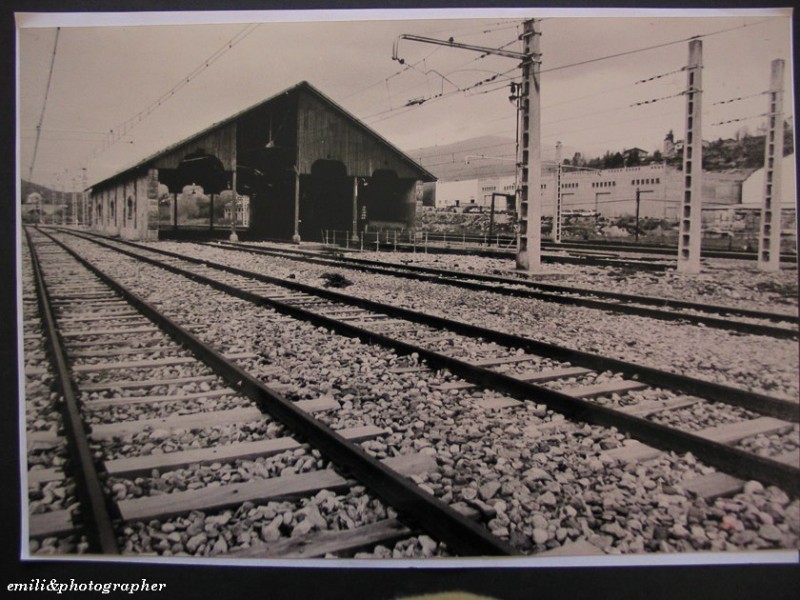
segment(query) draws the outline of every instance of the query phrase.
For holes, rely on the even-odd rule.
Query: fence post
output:
[[[426,230],[424,237],[424,253],[427,254],[428,252],[428,233]]]
[[[394,235],[394,241],[393,239],[394,247],[394,252],[397,252],[397,234],[395,230]]]

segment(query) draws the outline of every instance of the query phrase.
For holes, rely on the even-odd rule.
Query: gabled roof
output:
[[[376,138],[420,174],[422,181],[436,181],[436,177],[417,163],[407,155],[378,134],[357,118],[349,113],[306,81],[301,82],[249,107],[235,113],[229,117],[214,123],[206,128],[171,145],[141,160],[132,166],[122,170],[109,177],[94,184],[89,189],[100,186],[131,172],[144,168],[162,156],[167,154],[182,146],[190,143],[216,129],[228,125],[243,116],[267,105],[280,97],[299,93],[303,91],[309,93],[317,98],[338,114],[354,124],[368,135]]]

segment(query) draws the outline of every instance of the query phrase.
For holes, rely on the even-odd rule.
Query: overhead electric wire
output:
[[[713,123],[712,122],[711,126],[717,126],[722,125],[749,120],[766,117],[773,116],[769,113],[762,113],[764,114],[755,115],[747,117],[737,118],[719,122]]]
[[[747,23],[734,27],[719,30],[707,33],[644,47],[621,52],[585,60],[540,70],[540,75],[556,71],[579,66],[630,55],[688,42],[695,39],[708,37],[762,24],[769,21],[765,19],[754,23]],[[436,97],[416,103],[411,106],[406,106],[403,108],[409,108],[451,96],[453,93],[446,93]],[[405,114],[406,110],[402,112],[390,115],[373,122],[374,123]],[[364,118],[366,119],[392,112],[393,111],[383,111]],[[475,86],[464,88],[463,92],[474,88]],[[503,87],[492,90],[499,91]],[[483,53],[479,58],[486,57]],[[481,85],[481,81],[479,83],[475,85]]]
[[[434,101],[444,97],[448,97],[459,92],[465,92],[492,81],[500,77],[504,77],[509,73],[517,69],[517,66],[501,73],[494,72],[493,76],[480,81],[465,87],[427,97],[411,99],[402,107],[392,108],[374,113],[361,118],[362,120],[366,121],[375,117],[382,116],[404,108],[409,108]],[[463,71],[462,67],[466,66],[483,59],[491,55],[483,53],[477,57],[455,66],[456,68],[447,72],[446,75],[450,75],[456,72]],[[403,111],[372,122],[374,123],[399,116],[409,111]],[[520,41],[516,38],[500,46],[501,49],[505,48]],[[425,61],[432,53],[413,64],[416,65]],[[406,89],[406,92],[410,91],[422,84],[418,84]],[[410,69],[402,69],[403,72]],[[373,84],[368,87],[372,87],[377,84]]]
[[[108,140],[101,145],[102,150],[96,150],[93,157],[100,151],[107,149],[118,141],[145,118],[167,101],[230,50],[246,38],[259,27],[261,23],[254,23],[246,26],[208,57],[187,75],[174,85],[170,89],[137,113],[116,127],[109,131],[110,136]]]
[[[768,21],[766,19],[755,23],[748,23],[738,26],[708,33],[695,35],[690,37],[631,50],[568,64],[540,70],[540,74],[546,73],[573,67],[580,66],[597,62],[634,54],[688,42],[693,40],[729,32],[765,23]]]
[[[634,107],[651,104],[674,98],[680,97],[686,95],[687,91],[683,91],[672,95],[656,98],[638,102],[629,105],[629,107]]]
[[[40,116],[36,129],[36,137],[34,145],[33,154],[29,170],[28,179],[32,180],[33,171],[35,166],[42,126],[44,120],[52,79],[61,27],[57,27],[49,69],[45,93]]]
[[[722,105],[744,100],[747,99],[759,97],[771,93],[768,91],[763,91],[758,93],[757,93],[746,96],[737,97],[725,100],[712,103],[712,105]]]
[[[686,71],[688,67],[684,66],[679,69],[664,73],[660,74],[644,79],[636,81],[633,85],[637,85],[650,82],[656,80],[672,75]]]

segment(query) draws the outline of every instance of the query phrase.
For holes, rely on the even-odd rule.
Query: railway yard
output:
[[[415,251],[351,251],[311,245],[167,241],[135,243],[64,227],[26,227],[22,250],[22,302],[30,555],[103,554],[130,556],[245,558],[408,558],[494,556],[542,557],[794,550],[800,545],[797,266],[790,262],[778,272],[760,272],[753,261],[704,257],[702,274],[678,274],[665,257],[651,260],[631,252],[582,261],[579,255],[552,251],[542,275],[519,274],[511,258]]]

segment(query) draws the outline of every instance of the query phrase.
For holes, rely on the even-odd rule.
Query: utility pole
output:
[[[302,241],[299,233],[300,215],[300,176],[299,167],[296,163],[293,168],[294,176],[294,229],[292,237],[292,242],[298,244]]]
[[[523,39],[525,59],[522,66],[521,126],[522,132],[521,159],[520,198],[518,219],[519,223],[519,238],[516,264],[518,269],[536,273],[541,270],[541,168],[540,87],[539,75],[541,60],[539,23],[533,20],[529,20],[524,23]]]
[[[520,166],[521,170],[518,218],[519,226],[516,262],[518,269],[533,272],[541,271],[541,200],[540,91],[539,73],[541,61],[540,42],[541,34],[538,21],[530,19],[524,22],[522,37],[524,48],[522,53],[508,50],[484,47],[460,43],[451,40],[441,40],[406,34],[400,35],[395,43],[392,58],[403,64],[404,60],[398,57],[398,44],[400,39],[440,45],[521,60],[522,73],[521,94],[519,108],[520,124],[518,134],[522,141]]]
[[[595,216],[594,214],[595,220],[595,224],[597,224],[599,220],[599,196],[604,195],[610,195],[612,192],[595,192],[595,203],[594,208]]]
[[[778,271],[780,267],[781,211],[781,192],[784,131],[783,133],[783,98],[784,62],[781,58],[771,62],[771,78],[769,95],[768,126],[765,148],[764,187],[764,201],[761,212],[758,260],[759,269],[766,271]]]
[[[686,133],[683,156],[684,194],[681,203],[678,258],[676,267],[679,272],[700,273],[702,190],[702,129],[701,125],[702,111],[702,41],[696,39],[689,42],[689,59],[687,68],[686,113]]]
[[[640,220],[640,199],[641,194],[646,193],[651,193],[655,190],[642,190],[637,187],[636,191],[636,195],[635,230],[635,241],[637,244],[639,240],[640,230],[639,224]]]
[[[552,239],[554,243],[561,243],[562,208],[562,190],[561,186],[562,174],[561,154],[562,148],[562,144],[559,140],[556,144],[556,152],[555,156],[556,168],[556,176],[555,191],[556,195],[552,229]]]
[[[235,142],[233,146],[232,177],[232,190],[231,213],[231,233],[228,239],[232,242],[238,242],[238,236],[236,232],[236,225],[238,201],[237,190],[237,165],[236,146]]]
[[[87,171],[86,167],[82,167],[82,177],[81,182],[82,190],[81,195],[82,203],[82,223],[84,227],[88,227],[87,194]]]

